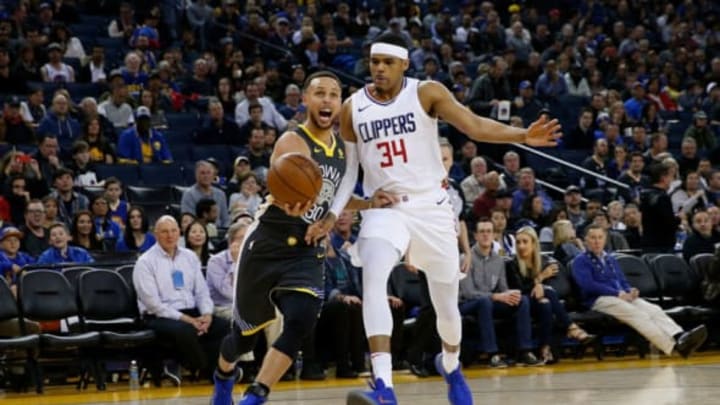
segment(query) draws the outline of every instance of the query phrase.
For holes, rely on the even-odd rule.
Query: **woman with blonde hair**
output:
[[[538,236],[532,227],[526,226],[519,229],[516,233],[516,247],[517,253],[513,260],[508,263],[506,267],[508,288],[519,290],[530,299],[532,316],[537,318],[540,331],[539,341],[542,359],[547,365],[555,362],[550,346],[554,325],[556,321],[566,331],[569,338],[573,338],[586,345],[595,338],[579,326],[571,321],[555,290],[543,284],[544,281],[553,277],[558,273],[559,269],[558,263],[541,256]]]
[[[575,229],[572,223],[568,220],[558,220],[552,224],[553,234],[553,241],[552,241],[554,249],[553,257],[565,265],[576,256],[584,251],[584,243],[577,237]]]

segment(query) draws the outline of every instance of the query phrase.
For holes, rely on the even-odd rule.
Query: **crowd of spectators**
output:
[[[484,241],[479,254],[515,257],[513,274],[544,274],[545,264],[535,260],[518,243],[537,242],[536,252],[550,252],[564,265],[585,251],[585,229],[594,226],[606,230],[605,249],[681,253],[686,260],[699,253],[713,253],[720,238],[720,33],[720,6],[714,1],[636,1],[556,0],[537,3],[473,1],[379,1],[315,2],[235,0],[138,2],[59,0],[53,2],[17,0],[0,5],[0,91],[3,101],[0,135],[1,220],[5,229],[0,237],[0,272],[13,285],[22,267],[30,263],[91,262],[96,253],[144,252],[154,246],[153,219],[140,205],[128,203],[122,193],[129,184],[96,174],[96,166],[170,165],[194,174],[194,181],[177,201],[180,244],[195,252],[201,265],[224,264],[236,255],[235,231],[227,242],[223,237],[228,227],[253,216],[264,199],[264,181],[274,140],[306,119],[301,90],[307,73],[327,67],[341,74],[348,95],[368,79],[369,44],[386,30],[404,36],[410,51],[409,76],[440,81],[475,113],[524,127],[544,113],[559,118],[565,128],[559,152],[576,153],[585,173],[561,184],[561,192],[541,185],[537,177],[552,178],[553,167],[530,166],[523,150],[475,143],[443,124],[440,130],[457,152],[448,175],[463,199],[462,212],[472,239],[480,241],[492,223],[492,247]],[[328,306],[320,321],[319,343],[334,335],[339,345],[331,355],[340,375],[353,376],[364,370],[362,342],[353,340],[362,327],[357,309],[362,295],[357,269],[344,259],[354,237],[350,212],[338,221],[328,265]],[[220,158],[190,159],[189,149],[225,145],[233,154],[231,162]],[[398,285],[390,298],[399,324],[417,302],[404,302]],[[504,304],[528,311],[535,305],[505,292],[507,285],[498,284]],[[551,314],[573,337],[584,338],[555,306]],[[209,285],[217,307],[227,306],[226,287]],[[526,324],[516,346],[530,364]],[[483,343],[494,366],[503,366],[491,340]],[[396,359],[404,359],[403,336],[392,337]],[[554,361],[546,350],[535,363]],[[532,286],[515,285],[527,297]],[[347,329],[337,328],[337,319],[348,320]],[[312,360],[313,349],[305,347],[306,358]],[[210,279],[222,284],[222,273]]]

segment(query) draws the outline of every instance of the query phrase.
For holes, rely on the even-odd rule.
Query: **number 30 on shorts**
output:
[[[378,149],[382,151],[383,160],[379,163],[382,168],[391,167],[394,165],[396,160],[401,158],[403,164],[408,162],[404,139],[397,139],[389,141],[379,142],[376,144]]]

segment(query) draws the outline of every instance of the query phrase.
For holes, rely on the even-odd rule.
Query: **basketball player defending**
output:
[[[305,83],[303,98],[308,114],[307,121],[296,130],[286,132],[277,140],[270,162],[287,153],[298,152],[314,159],[322,169],[323,185],[317,200],[280,207],[276,202],[259,214],[256,222],[247,232],[236,274],[234,320],[231,332],[222,342],[218,364],[214,377],[215,382],[211,405],[233,405],[232,390],[240,371],[235,368],[240,355],[254,349],[258,333],[275,319],[275,305],[284,316],[283,331],[268,351],[256,379],[247,389],[239,404],[252,405],[265,403],[271,388],[291,365],[304,337],[315,327],[324,292],[323,269],[324,247],[317,246],[317,237],[309,237],[308,228],[318,227],[313,223],[326,216],[346,169],[343,140],[333,134],[333,125],[341,109],[341,88],[339,79],[330,72],[318,72],[309,76]],[[380,206],[390,201],[376,196],[375,203]],[[356,209],[367,207],[367,203],[359,200],[360,206],[350,203]]]
[[[393,323],[386,292],[387,279],[393,267],[406,252],[410,263],[426,272],[431,298],[437,314],[437,329],[443,342],[442,351],[435,360],[436,366],[448,384],[450,403],[456,405],[472,404],[472,396],[460,370],[461,317],[458,309],[459,259],[454,215],[447,193],[442,187],[445,174],[438,142],[437,120],[442,119],[477,141],[500,143],[522,142],[535,146],[553,146],[561,135],[558,121],[541,118],[526,129],[514,128],[473,114],[468,108],[457,102],[444,85],[434,81],[421,81],[403,76],[409,64],[407,48],[402,38],[392,34],[383,34],[371,45],[370,60],[371,83],[351,96],[344,104],[340,115],[341,133],[345,141],[348,160],[347,172],[330,211],[336,214],[350,197],[352,188],[357,180],[358,167],[349,164],[358,159],[364,172],[364,192],[371,195],[380,189],[394,196],[387,208],[364,210],[357,246],[357,255],[363,268],[363,313],[365,329],[369,342],[374,380],[369,391],[353,391],[348,396],[348,404],[396,404],[392,384],[392,365],[390,351],[390,339]],[[331,214],[323,223],[328,228],[333,219]]]

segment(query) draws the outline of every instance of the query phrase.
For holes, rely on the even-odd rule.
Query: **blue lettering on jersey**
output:
[[[415,132],[416,128],[414,113],[408,113],[392,117],[364,122],[358,124],[359,135],[363,142],[366,143],[379,138],[388,137],[392,135],[400,135]]]

